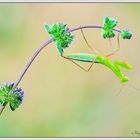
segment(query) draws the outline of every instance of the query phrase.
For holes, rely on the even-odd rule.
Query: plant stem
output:
[[[13,88],[17,87],[20,82],[28,69],[34,60],[41,51],[42,49],[46,47],[46,46],[52,42],[54,41],[51,39],[50,39],[45,42],[38,48],[30,59],[29,61],[23,70],[19,78],[15,84]],[[77,28],[70,29],[67,31],[71,32],[84,28],[90,28],[103,29],[103,27],[102,26],[94,25],[82,25],[84,26],[75,27]],[[121,31],[122,30],[114,29],[113,30],[120,33]]]
[[[46,47],[46,46],[52,42],[52,39],[50,39],[48,40],[41,45],[40,46],[35,52],[32,56],[27,64],[23,70],[19,78],[16,82],[13,88],[16,88],[22,79],[28,69],[34,60],[41,51],[42,49]]]
[[[43,49],[44,48],[49,44],[54,41],[51,39],[49,39],[46,41],[41,45],[39,47],[34,53],[26,65],[22,72],[20,76],[14,85],[13,89],[16,88],[21,81],[27,71],[34,60]],[[102,26],[94,25],[84,25],[82,26],[81,26],[71,29],[68,30],[68,32],[72,32],[80,29],[86,28],[90,28],[103,29],[103,27]],[[0,115],[1,115],[6,105],[5,106],[1,106],[0,109]],[[121,33],[121,30],[116,29],[112,29],[115,31]]]
[[[103,29],[103,27],[102,26],[94,25],[84,25],[71,29],[69,29],[69,32],[71,32],[81,29],[86,28],[90,28]],[[121,33],[121,30],[117,29],[112,29],[115,31]]]

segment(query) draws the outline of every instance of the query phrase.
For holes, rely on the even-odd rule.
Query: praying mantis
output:
[[[129,78],[125,76],[124,75],[121,70],[120,67],[122,67],[129,70],[133,68],[132,67],[128,62],[122,61],[117,60],[113,62],[108,58],[112,56],[118,51],[119,51],[120,47],[119,38],[120,33],[118,33],[117,42],[118,40],[118,49],[117,49],[113,52],[108,54],[104,57],[105,56],[100,55],[99,51],[98,51],[94,48],[90,46],[86,38],[82,29],[81,28],[81,32],[85,41],[87,45],[93,52],[97,53],[97,55],[93,54],[81,53],[76,53],[70,54],[66,56],[61,56],[64,58],[69,60],[82,69],[87,72],[89,72],[93,66],[94,63],[97,63],[102,64],[106,66],[112,70],[119,79],[120,77],[121,82],[123,83],[129,81]],[[84,62],[92,63],[88,69],[83,68],[83,67],[74,61],[73,60]],[[110,42],[110,39],[109,40]]]
[[[119,45],[118,49],[111,53],[106,55],[107,56],[104,56],[100,55],[98,51],[94,48],[91,47],[88,42],[82,31],[82,28],[81,30],[82,34],[85,41],[88,47],[93,51],[97,53],[95,56],[95,54],[81,53],[73,53],[66,56],[61,56],[64,58],[69,60],[79,67],[83,70],[87,72],[89,72],[93,66],[94,63],[101,64],[105,65],[106,66],[111,69],[114,73],[120,80],[121,83],[125,83],[129,81],[129,78],[124,75],[121,69],[121,67],[126,69],[131,71],[132,67],[128,62],[124,61],[117,60],[113,61],[112,61],[108,58],[112,56],[118,51],[119,51],[120,48],[119,43],[120,45],[119,40],[120,39],[117,39],[118,41],[118,47]],[[83,62],[92,63],[88,69],[86,69],[74,61],[74,60]],[[140,91],[140,89],[139,89],[133,85],[129,84],[128,84],[130,87],[137,91]],[[119,94],[122,90],[124,86],[125,85],[122,85],[119,92],[116,94]],[[119,38],[119,34],[118,37]]]
[[[129,63],[122,61],[117,60],[117,61],[112,62],[109,58],[115,54],[116,52],[120,50],[120,45],[119,38],[121,33],[122,38],[125,39],[129,39],[132,37],[132,33],[127,30],[128,29],[120,30],[115,29],[113,28],[117,25],[117,21],[114,19],[109,17],[105,17],[103,26],[95,26],[91,25],[87,26],[80,26],[74,29],[68,29],[70,28],[66,27],[66,24],[60,23],[50,26],[47,24],[45,24],[45,28],[52,38],[55,43],[56,41],[56,47],[61,57],[65,58],[65,59],[69,60],[85,71],[87,72],[90,71],[94,63],[99,63],[104,65],[111,69],[115,74],[119,79],[120,77],[121,82],[126,82],[130,79],[128,77],[124,76],[124,75],[121,70],[120,67],[123,67],[127,69],[131,69],[132,67]],[[118,48],[114,51],[113,52],[106,55],[105,56],[101,55],[98,50],[90,46],[84,34],[83,29],[84,28],[98,28],[102,29],[102,35],[104,39],[108,38],[111,46],[112,46],[111,41],[110,39],[114,37],[115,35],[114,31],[118,32],[117,40],[118,42]],[[93,52],[97,54],[78,53],[68,54],[70,55],[65,56],[64,53],[63,49],[67,48],[71,42],[72,42],[74,37],[73,36],[71,33],[73,31],[78,30],[80,29],[84,39],[87,45],[92,51]],[[83,62],[92,63],[90,67],[87,69],[84,68],[75,62],[75,61],[79,61]]]
[[[121,70],[120,67],[126,68],[126,69],[130,70],[132,67],[129,63],[122,61],[117,60],[113,62],[107,57],[104,57],[101,55],[88,54],[84,53],[75,53],[71,54],[67,55],[68,56],[64,58],[69,59],[73,62],[74,62],[73,60],[85,62],[88,62],[92,63],[92,64],[87,71],[88,72],[90,70],[94,63],[102,64],[106,66],[112,70],[119,79],[120,77],[121,82],[124,82],[122,83],[129,81],[129,78],[125,76],[124,75]],[[80,66],[83,70],[84,68],[79,65],[79,68]],[[74,64],[78,65],[77,63]]]

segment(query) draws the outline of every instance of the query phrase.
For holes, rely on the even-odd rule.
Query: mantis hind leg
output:
[[[117,47],[118,47],[116,50],[111,53],[107,54],[106,57],[110,57],[117,53],[120,49],[120,38],[119,40],[120,36],[120,33],[118,33],[117,38],[117,43],[118,43]],[[112,45],[110,38],[109,40],[111,47]],[[114,47],[112,47],[112,48],[113,48]]]
[[[122,85],[121,86],[119,90],[116,95],[116,96],[120,95],[122,91],[124,88],[124,84]]]
[[[137,91],[140,91],[140,89],[129,83],[128,82],[128,86],[129,86]]]
[[[117,53],[120,49],[120,41],[119,36],[120,38],[120,33],[118,33],[117,40],[117,45],[118,43],[117,47],[118,47],[114,52],[113,47],[113,46],[111,42],[111,40],[109,37],[109,43],[112,49],[112,53],[107,54],[106,57],[110,57]],[[84,39],[88,47],[95,53],[99,54],[99,51],[93,47],[91,47],[87,40],[85,36],[82,28],[81,27],[81,32]]]
[[[89,72],[93,66],[95,62],[96,59],[93,60],[91,65],[90,65],[88,69],[85,69],[84,67],[77,63],[72,59],[65,56],[61,56],[64,58],[70,61],[76,65],[83,70],[87,72]],[[93,52],[98,53],[99,53],[95,48],[91,47],[86,38],[82,29],[81,27],[81,32],[84,39],[87,45]]]
[[[140,89],[129,83],[127,83],[127,85],[124,85],[124,82],[123,84],[120,88],[120,89],[116,95],[116,96],[120,95],[125,86],[129,85],[128,86],[134,89],[135,90],[140,92]]]
[[[91,47],[87,40],[85,36],[82,28],[81,27],[81,32],[84,39],[88,47],[95,53],[99,54],[99,51],[93,47]]]
[[[64,56],[61,56],[64,58],[72,62],[73,63],[86,72],[89,72],[93,66],[95,62],[95,58],[92,63],[89,67],[90,68],[86,69],[82,66],[71,59]]]

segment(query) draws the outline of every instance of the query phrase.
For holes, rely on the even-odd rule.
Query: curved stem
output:
[[[46,46],[52,42],[52,39],[50,39],[48,40],[41,45],[35,52],[32,56],[27,64],[23,70],[19,78],[15,84],[13,88],[17,87],[20,82],[28,69],[34,60],[41,51],[42,49],[46,47]]]
[[[71,29],[67,30],[70,32],[71,32],[81,29],[86,28],[90,28],[103,29],[103,27],[102,26],[94,25],[84,25]],[[115,31],[121,33],[121,30],[117,29],[112,29]]]
[[[23,70],[19,78],[15,84],[13,88],[17,87],[20,82],[28,69],[36,57],[41,51],[43,48],[44,48],[54,40],[50,39],[45,42],[38,48],[30,59],[29,61]],[[90,28],[103,29],[103,27],[102,26],[94,25],[82,25],[84,26],[75,27],[77,28],[70,29],[67,31],[71,32],[81,29],[86,28]],[[113,30],[120,33],[121,31],[122,30],[114,29]]]
[[[49,39],[46,41],[40,46],[39,47],[32,56],[29,61],[26,65],[21,74],[19,78],[16,82],[13,87],[13,89],[16,88],[21,81],[23,77],[29,68],[31,64],[32,64],[34,60],[43,49],[44,48],[49,44],[54,41],[51,39]],[[90,28],[103,29],[103,27],[102,26],[94,25],[85,25],[81,26],[71,29],[68,30],[68,32],[72,32],[83,28]],[[5,107],[6,106],[1,106],[0,111],[0,115],[1,115]],[[121,30],[116,29],[112,29],[115,31],[121,33]]]

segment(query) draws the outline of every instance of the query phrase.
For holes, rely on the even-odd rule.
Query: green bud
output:
[[[64,48],[67,48],[72,41],[73,41],[74,37],[70,32],[66,32],[70,29],[67,27],[66,28],[66,24],[61,23],[57,23],[55,24],[50,26],[47,24],[44,25],[45,29],[50,35],[52,38],[55,43],[56,41],[56,45],[58,50],[61,55],[62,55],[63,51],[63,47]],[[62,48],[60,48],[61,46]]]
[[[0,88],[0,104],[4,106],[7,104],[9,104],[11,110],[13,111],[20,106],[23,100],[24,92],[21,88],[15,87],[17,88],[13,88],[14,84],[13,82],[7,82],[3,84]]]
[[[114,29],[115,25],[116,27],[118,22],[114,19],[109,17],[105,17],[104,20],[103,26],[103,30],[102,34],[103,38],[112,38],[116,35],[115,34],[113,31],[113,27]]]
[[[132,35],[133,34],[129,31],[127,30],[129,29],[125,29],[121,31],[121,35],[123,39],[131,39]]]

